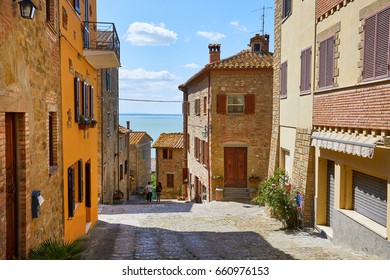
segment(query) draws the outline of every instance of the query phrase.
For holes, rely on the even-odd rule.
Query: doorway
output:
[[[247,147],[224,147],[224,176],[225,180],[224,187],[238,187],[247,188]]]

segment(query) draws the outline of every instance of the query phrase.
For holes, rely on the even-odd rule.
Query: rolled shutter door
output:
[[[373,176],[356,171],[353,171],[353,190],[354,210],[359,213],[376,222],[386,227],[387,211],[387,181]]]
[[[334,185],[335,179],[334,181],[335,167],[335,162],[333,161],[329,161],[328,159],[327,168],[327,217],[327,225],[332,226],[333,217],[334,201]]]

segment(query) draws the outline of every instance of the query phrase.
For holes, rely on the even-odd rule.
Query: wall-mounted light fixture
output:
[[[211,124],[209,127],[206,125],[205,124],[203,131],[201,132],[203,137],[205,138],[207,137],[210,132],[211,134]]]
[[[33,19],[34,17],[35,12],[37,8],[37,6],[30,0],[21,0],[23,1],[19,1],[18,3],[20,7],[20,11],[21,17],[25,18],[26,19]],[[14,2],[17,0],[13,0]]]

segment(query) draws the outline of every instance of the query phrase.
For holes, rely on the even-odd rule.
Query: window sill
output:
[[[300,92],[300,96],[304,96],[311,95],[311,91],[310,90],[308,91],[304,91]]]
[[[341,213],[352,219],[363,226],[377,234],[387,240],[388,239],[386,229],[387,228],[383,226],[364,216],[352,210],[338,209]]]

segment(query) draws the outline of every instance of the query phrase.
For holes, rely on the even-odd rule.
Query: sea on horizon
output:
[[[168,133],[183,132],[183,114],[133,114],[128,113],[126,114],[119,114],[119,124],[122,126],[127,127],[127,121],[130,121],[130,129],[134,131],[146,132],[152,137],[153,141],[156,141],[161,133]],[[152,158],[155,158],[155,149],[152,148],[151,155]]]

